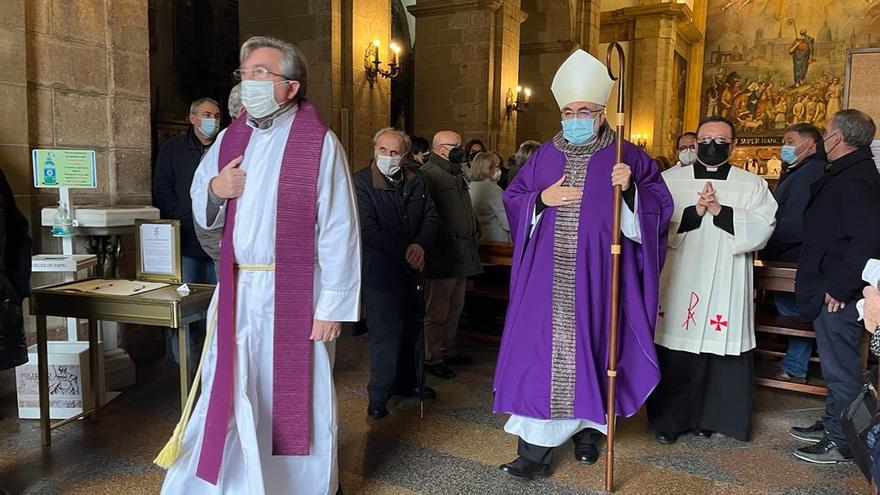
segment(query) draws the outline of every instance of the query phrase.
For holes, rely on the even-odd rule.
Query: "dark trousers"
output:
[[[857,396],[862,384],[862,364],[860,350],[860,343],[865,331],[863,325],[857,320],[858,316],[855,299],[846,303],[845,308],[835,313],[829,313],[824,306],[819,315],[813,322],[815,332],[823,379],[828,389],[825,412],[821,422],[831,438],[839,447],[846,448],[846,443],[841,424],[841,415],[850,402]]]
[[[370,378],[368,386],[369,399],[371,403],[384,403],[396,391],[411,390],[417,386],[416,361],[416,353],[422,343],[422,332],[419,324],[424,304],[422,295],[414,289],[407,292],[392,292],[363,287],[363,293],[368,332],[368,343]]]
[[[549,465],[552,460],[552,454],[554,447],[545,447],[531,444],[518,437],[518,455],[532,462]],[[576,446],[584,444],[596,444],[604,435],[600,432],[591,428],[587,428],[573,435],[572,439]]]

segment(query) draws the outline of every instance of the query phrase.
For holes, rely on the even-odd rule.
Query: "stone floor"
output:
[[[377,422],[366,418],[366,337],[351,337],[340,340],[336,372],[340,424],[339,457],[341,480],[346,494],[552,494],[557,495],[602,493],[604,457],[594,467],[575,464],[570,444],[557,451],[554,476],[543,482],[525,483],[510,479],[497,470],[498,465],[514,458],[516,439],[501,431],[505,418],[491,413],[491,388],[495,352],[490,349],[471,349],[478,364],[461,368],[457,380],[431,382],[440,397],[426,404],[424,421],[419,419],[419,402],[412,400],[390,403],[391,415]],[[12,373],[0,372],[0,428],[0,488],[22,495],[79,494],[158,494],[164,473],[150,462],[169,436],[178,415],[177,377],[175,369],[161,363],[138,368],[139,383],[103,410],[100,423],[79,422],[56,431],[51,449],[40,449],[37,421],[16,421]],[[659,446],[648,432],[643,413],[621,422],[616,451],[616,489],[619,494],[835,494],[867,494],[868,486],[854,465],[816,466],[797,461],[789,452],[800,444],[786,433],[791,424],[808,424],[821,413],[821,399],[758,388],[755,399],[753,442],[745,443],[716,436],[708,440],[689,436],[672,446]]]

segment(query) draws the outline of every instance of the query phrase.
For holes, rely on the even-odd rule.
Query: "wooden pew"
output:
[[[772,310],[767,310],[756,304],[755,312],[756,324],[755,328],[756,334],[793,336],[815,338],[815,334],[811,325],[803,322],[799,318],[781,316]],[[794,283],[797,265],[785,263],[755,261],[755,288],[759,294],[764,291],[794,292]],[[475,279],[469,282],[467,290],[468,297],[504,301],[508,299],[509,285],[509,269],[505,270],[495,270],[492,276]],[[510,267],[512,263],[512,245],[504,243],[486,242],[480,245],[480,257],[484,264],[500,267]],[[815,379],[805,385],[778,380],[769,377],[757,376],[755,382],[759,385],[819,395],[827,395],[827,389]],[[760,355],[780,358],[784,355],[783,351],[759,345],[755,350]],[[819,362],[819,358],[812,357],[811,362]]]
[[[788,317],[779,315],[774,308],[768,310],[760,305],[762,291],[772,291],[793,293],[795,288],[796,264],[791,263],[771,262],[756,260],[754,264],[754,287],[757,292],[755,307],[755,328],[756,338],[761,334],[794,336],[815,339],[815,334],[811,324],[802,322],[798,317]],[[827,395],[827,388],[817,380],[812,379],[806,384],[794,383],[762,376],[756,375],[755,381],[758,385],[818,395]],[[756,354],[778,358],[784,356],[785,352],[780,349],[774,349],[764,345],[759,341],[756,350]],[[819,358],[811,357],[810,362],[819,362]]]

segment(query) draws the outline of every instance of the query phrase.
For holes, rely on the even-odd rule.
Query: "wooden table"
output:
[[[178,285],[173,284],[153,291],[127,296],[99,295],[66,289],[67,285],[83,282],[80,280],[34,289],[30,298],[30,312],[36,317],[40,421],[42,446],[51,445],[51,431],[86,416],[93,420],[97,419],[97,411],[100,406],[100,393],[98,363],[98,321],[107,321],[175,328],[179,330],[181,405],[185,404],[189,387],[188,338],[187,325],[205,318],[214,290],[214,285],[188,284],[190,293],[184,297],[177,292]],[[93,384],[94,408],[54,424],[50,423],[47,322],[47,316],[84,319],[88,321],[89,366]]]

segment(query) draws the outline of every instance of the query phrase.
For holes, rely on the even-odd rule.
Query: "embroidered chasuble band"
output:
[[[552,349],[550,414],[551,418],[573,418],[574,407],[576,372],[576,333],[575,286],[576,268],[581,202],[557,208],[554,236],[552,291]],[[564,154],[566,160],[563,186],[583,188],[589,161],[594,153],[610,145],[615,137],[615,132],[604,123],[596,139],[582,145],[573,145],[564,140],[560,131],[553,140],[554,147]]]
[[[313,291],[315,255],[315,224],[317,216],[317,181],[323,143],[327,130],[312,104],[304,100],[299,103],[284,149],[278,183],[275,259],[275,300],[273,342],[272,426],[273,455],[309,455],[311,435],[312,359]],[[219,477],[233,403],[236,306],[236,272],[247,267],[237,267],[234,249],[234,227],[237,205],[234,199],[227,202],[222,238],[219,271],[216,369],[209,399],[204,438],[201,448],[197,476],[215,485]],[[222,170],[230,161],[244,154],[254,129],[247,122],[247,115],[242,115],[229,126],[220,145],[218,168]]]

